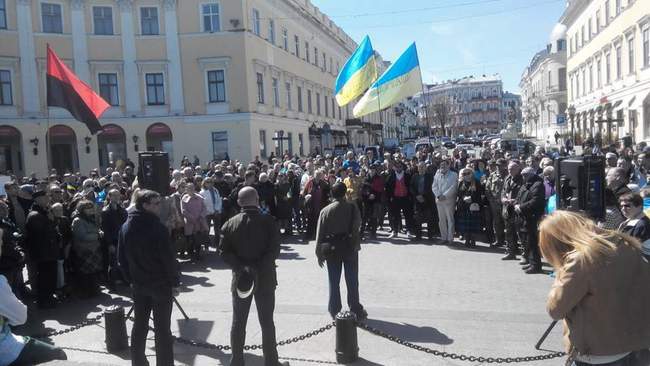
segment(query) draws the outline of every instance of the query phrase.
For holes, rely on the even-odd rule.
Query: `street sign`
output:
[[[558,125],[562,125],[566,124],[566,116],[563,114],[558,114],[556,118],[556,122]]]

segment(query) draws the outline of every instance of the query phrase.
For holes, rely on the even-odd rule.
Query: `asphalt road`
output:
[[[404,238],[388,239],[386,233],[381,233],[377,241],[363,243],[360,255],[360,287],[361,299],[369,314],[368,324],[413,343],[445,352],[488,357],[512,357],[541,355],[549,353],[535,350],[534,345],[550,323],[545,307],[546,296],[553,279],[547,274],[525,275],[516,262],[499,260],[503,253],[481,244],[475,249],[466,249],[459,243],[453,246],[431,245],[409,242]],[[275,318],[278,340],[290,338],[324,326],[331,321],[327,312],[327,279],[325,270],[319,268],[314,257],[314,244],[303,243],[294,238],[283,245],[278,265],[278,281]],[[175,335],[214,344],[228,344],[231,313],[229,289],[230,272],[213,251],[199,264],[182,263],[184,288],[178,300],[192,320],[185,321],[176,307],[172,315],[172,329]],[[478,365],[482,363],[445,359],[410,349],[358,329],[359,360],[355,365]],[[97,299],[84,301],[76,300],[63,304],[58,309],[31,313],[29,326],[19,330],[25,334],[63,329],[85,318],[97,315],[108,305],[117,304],[129,308],[129,297],[104,295]],[[73,364],[130,365],[128,351],[111,355],[105,351],[103,323],[51,338],[52,342],[64,348]],[[297,343],[279,347],[279,354],[294,365],[310,365],[335,362],[335,329]],[[229,354],[225,352],[176,344],[174,348],[177,365],[228,365]],[[248,344],[261,344],[261,333],[253,306],[247,332]],[[551,333],[542,348],[555,351],[562,350],[561,330],[559,325]],[[247,365],[263,365],[261,351],[252,351],[247,357]],[[560,365],[564,361],[556,359],[548,361],[525,361],[521,365]],[[153,336],[151,333],[147,353],[154,366]],[[342,294],[345,304],[345,289]]]

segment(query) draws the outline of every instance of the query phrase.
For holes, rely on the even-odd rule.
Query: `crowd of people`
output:
[[[358,155],[351,151],[343,156],[318,155],[305,158],[287,154],[263,160],[257,157],[251,163],[234,160],[213,161],[203,165],[184,159],[180,167],[170,171],[169,191],[162,193],[158,217],[167,230],[178,258],[198,262],[209,247],[218,248],[222,224],[241,211],[236,197],[243,188],[252,186],[258,194],[260,213],[273,216],[282,236],[298,236],[303,240],[315,240],[320,212],[334,200],[332,187],[339,182],[345,186],[344,200],[357,208],[360,218],[358,232],[360,240],[375,240],[381,235],[434,245],[463,245],[472,249],[477,243],[506,249],[504,260],[519,260],[527,274],[542,273],[538,228],[544,217],[553,211],[556,191],[554,162],[557,152],[551,153],[540,147],[527,156],[515,156],[495,148],[485,147],[476,157],[461,149],[445,151],[419,150],[410,159],[398,151],[378,156],[372,151]],[[101,285],[114,292],[125,281],[119,268],[117,248],[119,232],[129,213],[137,210],[134,198],[140,189],[132,163],[119,169],[94,170],[85,175],[52,171],[48,177],[38,180],[33,174],[23,178],[13,177],[4,187],[6,194],[0,201],[0,228],[3,232],[0,272],[19,299],[33,298],[39,308],[51,308],[67,297],[90,298],[100,294]],[[650,202],[650,147],[638,146],[636,151],[629,147],[605,151],[586,149],[586,153],[604,154],[606,162],[606,215],[597,224],[602,229],[617,230],[640,240],[644,254],[650,257],[650,218],[643,212]]]
[[[371,152],[358,156],[350,151],[344,156],[283,157],[245,162],[224,160],[195,165],[185,158],[181,167],[170,172],[169,191],[163,194],[160,217],[170,234],[179,258],[199,261],[208,247],[217,247],[222,223],[239,212],[237,193],[248,185],[258,190],[261,213],[272,215],[278,223],[283,236],[298,235],[305,240],[314,240],[320,211],[332,201],[331,188],[338,181],[346,185],[346,201],[356,204],[361,216],[360,237],[375,240],[380,229],[385,229],[390,239],[399,237],[429,244],[458,245],[458,240],[470,249],[480,242],[507,249],[504,260],[520,259],[526,273],[540,273],[542,265],[538,245],[537,226],[546,213],[556,188],[552,156],[539,147],[530,156],[512,157],[509,153],[487,147],[474,157],[459,149],[445,153],[422,150],[410,159],[399,153],[376,156]],[[131,199],[138,186],[133,166],[127,165],[124,169],[101,172],[94,170],[87,175],[52,172],[46,179],[16,178],[5,184],[6,197],[0,201],[0,227],[4,232],[0,270],[20,298],[32,293],[40,307],[54,307],[57,298],[73,295],[85,298],[97,295],[102,284],[112,291],[121,283],[116,251],[118,231],[134,207]],[[610,229],[620,229],[637,237],[643,242],[650,239],[650,219],[643,214],[650,155],[648,147],[637,154],[630,148],[606,153],[607,213],[600,226]],[[23,278],[23,267],[28,271],[28,278]],[[650,255],[650,244],[644,250]]]

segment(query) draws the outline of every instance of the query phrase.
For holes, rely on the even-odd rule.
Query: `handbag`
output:
[[[339,260],[345,257],[351,253],[353,249],[352,242],[352,216],[354,207],[353,204],[349,204],[350,208],[350,224],[347,232],[335,234],[326,235],[321,243],[318,244],[317,253],[319,257],[328,260]]]

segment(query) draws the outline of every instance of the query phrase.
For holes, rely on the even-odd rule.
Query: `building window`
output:
[[[629,74],[633,74],[635,71],[635,62],[634,41],[634,37],[630,37],[628,40],[628,64]]]
[[[621,2],[621,0],[615,0],[615,16],[618,16],[620,14],[622,5]]]
[[[580,97],[580,87],[579,76],[579,72],[576,72],[575,77],[575,96],[576,98]]]
[[[559,90],[562,91],[566,91],[567,85],[567,80],[566,82],[567,77],[566,68],[560,68],[558,71],[558,82]]]
[[[312,94],[311,90],[307,90],[307,100],[308,114],[313,114],[312,103]]]
[[[327,63],[326,54],[324,51],[322,55],[323,56],[322,71],[326,71],[327,67]]]
[[[286,82],[285,85],[286,92],[287,102],[286,106],[287,110],[292,110],[292,106],[291,89],[291,84],[288,82]]]
[[[215,132],[212,132],[213,154],[213,160],[225,160],[228,156],[228,135],[227,131],[219,131]]]
[[[650,28],[647,28],[643,30],[643,67],[646,67],[650,66]]]
[[[329,99],[326,94],[325,96],[324,94],[323,98],[325,114],[325,117],[329,117]]]
[[[331,74],[332,72],[332,67],[333,61],[332,57],[330,57],[329,62],[329,70],[328,70]]]
[[[98,6],[93,8],[93,16],[94,30],[94,34],[99,35],[114,35],[113,30],[112,7]]]
[[[293,155],[293,143],[292,136],[293,136],[291,132],[287,132],[287,148],[289,155]]]
[[[586,43],[587,41],[586,36],[585,27],[586,26],[582,25],[581,30],[581,47],[583,47]]]
[[[260,157],[265,158],[267,157],[266,135],[266,130],[260,130],[259,133],[259,145]]]
[[[587,90],[586,87],[586,69],[583,68],[582,73],[582,94],[583,96],[586,95]]]
[[[591,64],[590,63],[588,71],[589,73],[589,92],[593,92],[594,87],[593,78],[593,65]]]
[[[45,3],[41,3],[42,27],[42,31],[45,33],[62,33],[63,31],[61,5],[59,4]]]
[[[0,0],[0,29],[7,29],[6,12],[6,4],[5,0]]]
[[[616,54],[616,76],[617,80],[622,78],[622,49],[621,45],[617,45],[615,50]]]
[[[310,49],[309,44],[306,40],[305,43],[305,60],[308,62],[310,62]]]
[[[300,54],[299,52],[300,46],[299,37],[296,35],[294,35],[295,52],[295,56],[299,58],[300,58]]]
[[[316,47],[314,47],[314,65],[318,67],[319,63],[318,58],[318,48]]]
[[[164,88],[164,78],[162,73],[147,73],[145,76],[146,80],[147,94],[147,105],[165,105]]]
[[[262,73],[256,73],[257,83],[258,103],[263,104],[264,104],[264,90],[263,77]]]
[[[608,86],[611,82],[611,53],[607,52],[605,56],[606,65],[605,66],[605,77],[606,75],[605,81]]]
[[[597,62],[596,74],[597,76],[597,87],[599,90],[602,86],[602,82],[601,65],[601,59],[598,59]]]
[[[593,33],[592,24],[592,20],[590,17],[588,20],[588,39],[591,40]]]
[[[118,84],[117,79],[117,74],[113,73],[100,73],[98,76],[99,82],[99,86],[100,96],[107,102],[112,106],[118,106],[119,104]]]
[[[11,72],[8,70],[0,70],[0,105],[13,105],[12,91]]]
[[[321,114],[320,94],[320,93],[317,92],[316,95],[316,103],[317,115],[320,116]]]
[[[341,114],[341,108],[342,107],[338,106],[338,118],[339,120],[343,119],[341,117],[342,112]]]
[[[336,116],[335,111],[336,113],[335,106],[335,99],[333,96],[331,99],[332,114],[332,118],[336,118]]]
[[[252,11],[253,31],[257,36],[260,36],[260,15],[258,10],[257,9],[253,9]]]
[[[610,11],[611,7],[610,4],[610,0],[606,0],[605,3],[605,26],[609,25],[610,17]]]
[[[277,78],[272,78],[272,83],[274,102],[274,106],[276,107],[280,107],[279,87]]]
[[[268,37],[268,41],[273,44],[275,45],[275,23],[273,19],[269,19],[269,24],[268,33],[269,31]]]
[[[285,28],[283,28],[282,31],[282,37],[283,43],[282,43],[284,51],[288,51],[288,30]]]
[[[302,89],[299,85],[297,88],[297,98],[298,108],[298,112],[303,112],[303,108],[302,93]]]
[[[218,3],[210,3],[202,5],[203,29],[204,32],[220,32],[220,9]]]
[[[300,156],[303,156],[304,154],[304,143],[303,134],[301,133],[300,132],[298,136],[299,144],[299,152]],[[650,132],[650,129],[649,130]]]
[[[557,43],[557,52],[565,50],[566,46],[566,41],[564,40],[558,40]]]
[[[159,35],[158,9],[155,7],[140,7],[141,29],[141,35]]]
[[[601,15],[600,10],[598,10],[596,11],[595,20],[596,24],[595,25],[595,32],[597,35],[600,31],[601,21]]]
[[[226,99],[225,94],[225,79],[223,70],[212,70],[207,72],[208,82],[209,103],[225,102]]]

